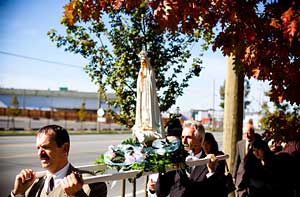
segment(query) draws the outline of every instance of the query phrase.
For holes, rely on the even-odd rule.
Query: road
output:
[[[0,178],[1,176],[0,186],[1,196],[8,196],[8,195],[12,188],[15,176],[22,168],[30,168],[37,171],[41,171],[43,170],[40,165],[35,147],[35,136],[2,136],[0,139]],[[131,134],[112,134],[106,135],[70,135],[71,147],[69,159],[74,166],[79,166],[92,164],[98,158],[100,154],[104,153],[109,145],[115,145],[129,138]],[[121,185],[119,180],[112,189],[109,187],[113,184],[108,184],[108,197],[116,197],[121,195]],[[144,191],[145,177],[137,179],[136,197],[140,197],[145,196]],[[132,185],[126,180],[126,196],[132,196]],[[214,134],[221,148],[222,133],[219,132]]]
[[[0,170],[1,168],[0,177],[1,177],[0,188],[1,193],[0,196],[7,196],[12,188],[15,175],[23,168],[30,168],[37,171],[41,171],[43,170],[40,166],[39,161],[37,158],[35,146],[35,136],[8,136],[6,137],[0,137]],[[71,147],[69,159],[72,164],[76,166],[87,165],[92,164],[98,158],[100,154],[105,152],[108,146],[113,144],[118,144],[124,140],[130,137],[129,133],[125,135],[70,135]],[[109,187],[108,195],[113,197],[120,196],[121,192],[121,185],[118,181],[114,188],[110,189],[111,184],[107,186]],[[138,179],[137,186],[137,196],[144,196],[143,190],[144,180],[143,178]],[[132,189],[131,185],[127,180],[126,185],[127,185],[126,192],[131,194]]]

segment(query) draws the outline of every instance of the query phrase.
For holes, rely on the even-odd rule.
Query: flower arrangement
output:
[[[108,150],[104,155],[104,162],[109,165],[114,166],[127,166],[131,165],[135,163],[142,163],[145,158],[145,156],[141,153],[142,147],[143,146],[135,146],[127,144],[119,144],[121,145],[113,146],[109,146]]]
[[[109,146],[107,152],[100,156],[100,159],[96,160],[96,164],[102,164],[104,163],[111,168],[117,169],[118,171],[135,170],[140,170],[141,174],[145,171],[157,172],[162,173],[166,171],[166,168],[170,167],[175,164],[184,163],[186,156],[187,158],[188,153],[183,147],[180,140],[177,139],[170,141],[166,138],[167,139],[158,139],[153,141],[151,146],[147,146],[146,144],[142,144],[138,143],[135,139],[130,138],[115,146]]]

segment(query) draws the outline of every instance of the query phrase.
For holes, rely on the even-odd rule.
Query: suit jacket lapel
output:
[[[84,196],[88,196],[86,195],[90,193],[90,188],[89,186],[84,184],[82,188],[82,189],[75,195],[79,197]],[[80,170],[75,168],[75,167],[70,164],[69,169],[68,167],[67,175],[69,175],[74,171],[81,172],[79,173],[84,173],[85,171]]]
[[[206,174],[207,174],[207,169],[206,165],[202,165],[200,166],[196,166],[194,170],[193,170],[191,174],[190,179],[194,181],[200,181],[204,179]]]
[[[195,166],[195,167],[192,172],[190,178],[192,180],[196,181],[203,180],[205,178],[208,171],[207,166],[205,165],[201,165],[199,166]],[[202,154],[200,155],[200,159],[205,158],[206,156],[206,155],[202,149]]]
[[[241,157],[244,158],[246,154],[246,140],[243,140],[241,144],[240,143],[241,147],[240,146],[242,153],[241,155],[243,156]]]
[[[79,171],[77,169],[70,164],[67,172],[67,175],[69,175],[74,171]]]
[[[44,183],[45,183],[46,176],[43,177],[38,179],[38,181],[34,183],[26,196],[40,196],[41,193],[44,187]]]

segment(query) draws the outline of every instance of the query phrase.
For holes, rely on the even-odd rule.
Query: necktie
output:
[[[245,150],[246,154],[247,154],[251,147],[251,146],[250,142],[245,143],[247,144],[246,148],[246,152]]]
[[[46,193],[48,194],[53,190],[54,186],[54,180],[52,176],[51,177],[48,182],[48,187]]]

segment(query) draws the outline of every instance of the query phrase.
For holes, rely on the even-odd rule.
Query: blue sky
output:
[[[55,44],[51,42],[47,35],[47,33],[52,27],[60,32],[64,32],[64,27],[60,23],[60,19],[63,13],[63,5],[69,1],[65,0],[0,0],[0,86],[8,88],[46,89],[57,90],[61,87],[66,87],[70,90],[96,92],[97,89],[83,69],[83,65],[88,62],[79,55],[74,55],[65,51],[61,48],[57,48]],[[185,91],[184,96],[178,98],[177,103],[171,110],[179,106],[182,111],[187,111],[191,109],[207,109],[213,107],[213,94],[215,98],[215,108],[219,109],[220,98],[219,93],[219,87],[222,85],[226,75],[226,58],[219,53],[208,52],[203,56],[204,68],[199,78],[195,78],[190,81],[190,85]],[[263,98],[263,92],[267,88],[261,84],[252,80],[252,92],[249,96],[253,98],[253,111],[259,108],[258,104],[262,102]],[[69,65],[62,65],[32,60],[5,54],[8,53],[51,61],[60,62]],[[194,47],[196,51],[198,47]]]

